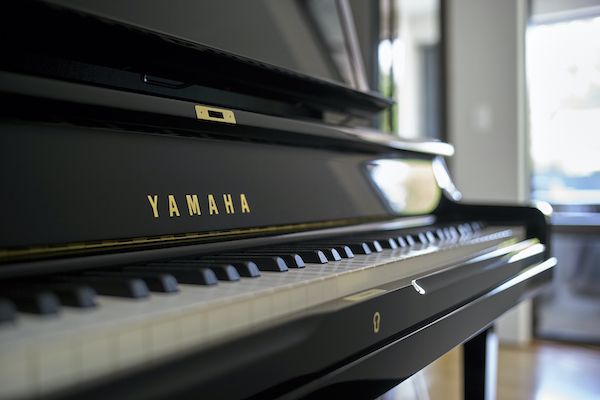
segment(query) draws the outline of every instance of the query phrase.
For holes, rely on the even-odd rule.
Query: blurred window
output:
[[[442,129],[442,115],[441,44],[440,29],[441,21],[440,0],[380,0],[380,41],[378,51],[380,93],[387,97],[393,98],[397,103],[389,111],[382,113],[381,128],[386,131],[398,134],[405,138],[440,138]]]
[[[527,33],[527,77],[529,94],[531,155],[533,163],[532,199],[547,201],[554,205],[557,211],[599,211],[600,199],[600,16],[566,21],[536,24],[529,27]]]

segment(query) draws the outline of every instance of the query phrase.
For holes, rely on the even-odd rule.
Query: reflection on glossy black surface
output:
[[[385,204],[394,213],[406,215],[412,215],[432,212],[438,205],[441,195],[441,191],[438,185],[431,160],[413,159],[382,159],[369,162],[366,166],[367,172]]]

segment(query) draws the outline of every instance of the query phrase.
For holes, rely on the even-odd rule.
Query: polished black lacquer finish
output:
[[[0,383],[14,392],[0,392],[0,399],[44,394],[56,399],[87,398],[167,399],[172,398],[372,398],[403,381],[453,347],[466,342],[466,397],[475,398],[491,390],[485,386],[489,329],[498,316],[546,286],[557,260],[549,257],[546,214],[533,207],[464,204],[450,177],[443,158],[452,155],[452,147],[444,143],[405,141],[361,127],[356,121],[371,118],[390,103],[378,96],[177,38],[170,32],[157,32],[149,26],[127,24],[119,15],[100,15],[67,0],[10,5],[1,16],[3,37],[10,37],[0,62],[0,181]],[[91,332],[100,345],[93,354],[101,358],[103,340],[109,343],[106,352],[167,343],[173,338],[222,325],[224,334],[156,355],[151,361],[120,365],[118,373],[89,369],[81,355],[74,374],[55,380],[47,364],[5,372],[4,365],[26,366],[38,353],[21,358],[10,353],[13,344],[61,359],[61,351],[45,348],[44,334],[69,335],[68,326],[83,337],[58,344],[83,346],[97,315],[107,316],[105,331],[141,321],[130,336],[108,339],[102,330]],[[184,318],[217,298],[219,307],[172,329],[168,318],[147,321],[144,314],[164,309]],[[249,307],[258,292],[279,315],[249,323],[263,309]],[[291,300],[281,295],[282,289],[307,289]],[[249,305],[237,314],[222,311],[231,305]],[[140,315],[120,315],[118,306],[139,311]],[[327,123],[329,113],[337,114],[337,124]],[[306,306],[293,307],[307,297]]]

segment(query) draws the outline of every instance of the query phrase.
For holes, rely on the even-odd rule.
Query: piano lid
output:
[[[32,72],[71,80],[75,79],[103,85],[115,85],[137,91],[140,78],[151,87],[168,88],[171,92],[156,94],[173,98],[193,86],[218,89],[239,95],[252,96],[245,104],[257,104],[256,99],[280,102],[305,112],[297,114],[306,116],[311,110],[340,112],[356,116],[369,117],[390,105],[391,101],[376,94],[357,89],[365,89],[357,55],[359,51],[346,43],[351,24],[330,4],[325,12],[310,2],[262,1],[247,7],[246,2],[212,2],[208,10],[205,2],[178,1],[174,2],[82,2],[74,0],[53,0],[21,6],[16,3],[3,17],[2,32],[14,38],[7,46],[7,57],[1,62],[6,69]],[[98,67],[110,68],[111,82],[98,81],[102,73]],[[135,72],[138,76],[136,82],[128,82],[118,71]],[[83,69],[87,71],[84,77],[62,76]],[[31,35],[31,25],[44,34]],[[292,20],[298,32],[288,32]],[[79,40],[72,40],[73,32],[77,32]],[[210,19],[210,27],[201,21]],[[28,25],[16,23],[27,19]],[[350,15],[348,8],[342,15]],[[270,113],[267,106],[262,113]],[[43,69],[33,70],[43,64]]]
[[[351,11],[345,1],[329,0],[256,0],[251,2],[232,0],[225,0],[206,2],[179,0],[166,2],[141,0],[126,1],[52,0],[51,2],[117,21],[164,33],[261,62],[341,84],[362,91],[368,91],[362,60],[355,37]]]

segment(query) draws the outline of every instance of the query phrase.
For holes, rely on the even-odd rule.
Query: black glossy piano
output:
[[[357,74],[327,72],[339,59],[331,56],[319,73],[304,73],[219,44],[218,21],[225,14],[236,23],[235,44],[287,55],[279,37],[261,31],[264,42],[244,36],[277,20],[283,34],[302,36],[299,20],[323,27],[321,16],[348,13],[346,2],[313,1],[299,2],[95,2],[58,0],[6,4],[0,17],[4,50],[0,62],[1,131],[0,140],[0,399],[161,399],[184,398],[227,399],[374,398],[405,380],[454,347],[464,343],[465,399],[487,398],[492,324],[502,313],[535,294],[550,281],[556,260],[548,255],[547,214],[534,207],[464,204],[444,161],[454,153],[448,143],[401,140],[368,127],[375,116],[391,104],[389,100],[361,89]],[[288,55],[290,59],[322,49],[314,43]],[[262,10],[264,20],[248,21],[245,15]],[[199,32],[200,39],[186,37],[185,30]],[[297,19],[272,17],[295,12]],[[347,18],[338,31],[348,33]]]

